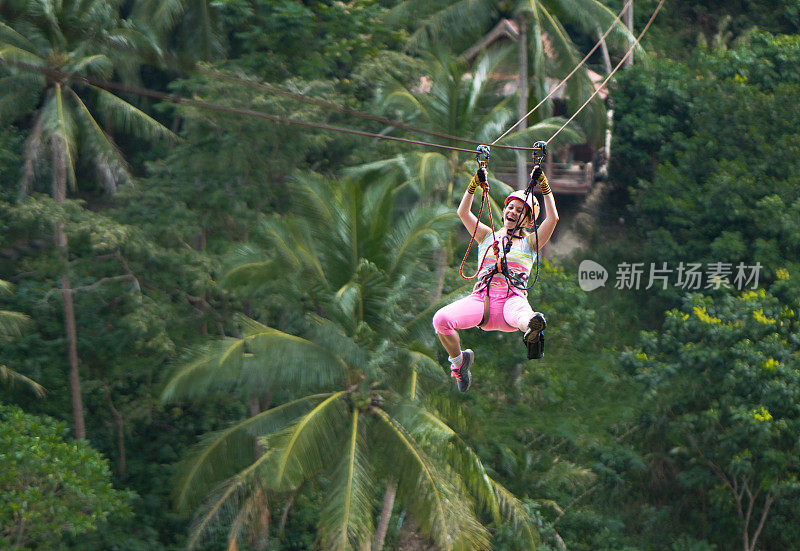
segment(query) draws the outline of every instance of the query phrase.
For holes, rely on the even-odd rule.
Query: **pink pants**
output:
[[[534,313],[526,298],[509,292],[503,287],[490,287],[489,295],[490,305],[488,322],[480,328],[486,331],[494,330],[508,332],[518,331],[521,322],[526,323]],[[456,301],[438,310],[433,318],[433,325],[437,334],[450,335],[461,329],[476,327],[481,321],[484,311],[484,299],[486,295],[485,291],[475,291],[470,295]]]

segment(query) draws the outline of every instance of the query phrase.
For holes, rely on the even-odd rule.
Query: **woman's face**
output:
[[[516,224],[518,219],[523,218],[523,219],[519,227],[525,226],[528,222],[529,218],[526,214],[526,206],[520,201],[515,199],[510,201],[505,207],[503,211],[503,219],[504,227],[509,230],[513,229]]]

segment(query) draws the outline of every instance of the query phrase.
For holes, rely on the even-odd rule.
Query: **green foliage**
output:
[[[25,1],[3,4],[2,11],[4,22],[0,30],[0,58],[4,63],[2,72],[6,93],[0,106],[0,121],[13,122],[34,114],[31,129],[26,141],[22,187],[26,192],[33,184],[42,166],[50,167],[57,184],[54,193],[68,182],[74,190],[77,186],[77,174],[83,161],[93,168],[102,187],[113,193],[118,184],[130,181],[131,177],[127,164],[110,134],[101,123],[106,121],[140,137],[155,140],[173,137],[171,132],[147,114],[118,96],[91,84],[65,79],[47,79],[44,74],[15,64],[32,66],[40,71],[57,71],[71,76],[107,79],[116,74],[130,75],[139,62],[138,56],[146,49],[147,39],[120,20],[118,3],[97,1],[88,3],[79,1],[34,3]]]
[[[471,67],[463,60],[443,51],[423,56],[425,76],[424,82],[405,83],[391,79],[383,78],[375,99],[381,110],[389,116],[436,133],[454,136],[467,136],[489,143],[502,134],[512,123],[511,96],[499,100],[501,83],[494,76],[504,58],[508,57],[509,50],[505,49],[480,56]],[[462,194],[462,182],[468,182],[475,170],[474,159],[439,150],[398,153],[397,147],[384,146],[385,157],[347,170],[352,174],[392,179],[410,200],[425,203],[442,202],[446,205],[456,204]],[[551,118],[530,126],[527,130],[513,132],[502,140],[503,145],[530,145],[534,138],[545,133],[554,133],[563,121]],[[490,169],[490,185],[493,192],[490,202],[495,217],[499,217],[501,201],[512,190],[507,184],[492,177]],[[491,163],[513,162],[514,156],[507,150],[494,150]],[[570,128],[561,134],[558,140],[564,143],[577,140],[579,133]]]
[[[20,161],[22,140],[18,131],[12,126],[4,126],[0,128],[0,201],[6,201],[11,200],[14,196],[13,192],[18,181],[21,165]],[[0,226],[0,233],[2,233],[3,226]]]
[[[226,49],[226,41],[220,15],[221,3],[204,0],[138,0],[133,2],[131,18],[136,27],[143,29],[158,44],[157,49],[160,58],[169,58],[164,61],[174,61],[172,55],[183,64],[197,60],[209,60],[223,55]]]
[[[648,34],[648,44],[665,55],[682,60],[690,59],[696,55],[698,46],[708,45],[717,49],[724,50],[742,42],[746,42],[750,35],[759,30],[775,33],[796,34],[800,28],[800,10],[794,0],[751,0],[733,3],[722,0],[711,0],[700,2],[685,2],[662,10],[652,30]],[[649,15],[649,9],[637,7],[636,28],[641,28]],[[651,7],[656,2],[650,2]]]
[[[688,115],[692,105],[692,76],[690,70],[683,65],[664,59],[655,59],[647,68],[637,65],[623,73],[616,84],[613,94],[614,100],[614,141],[609,170],[611,183],[617,192],[624,192],[642,180],[652,180],[657,163],[674,162],[676,152],[683,149],[683,137],[690,133],[692,126]],[[626,202],[617,200],[610,206],[619,208]]]
[[[18,337],[22,334],[23,330],[30,326],[30,318],[24,314],[17,312],[0,309],[0,343],[4,343],[13,338]],[[0,381],[12,384],[18,381],[23,383],[39,397],[43,397],[45,393],[45,389],[35,381],[16,371],[4,365],[0,364]],[[12,285],[5,281],[0,280],[0,297],[11,293]]]
[[[679,262],[728,263],[734,271],[740,262],[747,266],[762,265],[761,282],[779,279],[777,273],[796,274],[800,245],[792,229],[800,220],[800,203],[796,200],[800,182],[793,164],[800,149],[800,134],[795,123],[800,95],[800,42],[794,37],[757,35],[747,44],[729,52],[707,53],[688,66],[667,62],[651,74],[637,71],[628,72],[619,90],[622,116],[619,121],[612,171],[615,185],[628,187],[633,195],[629,210],[640,236],[644,237],[644,247],[637,245],[629,252],[646,261],[668,262],[674,271]],[[665,292],[673,302],[678,299],[675,288]],[[797,285],[789,274],[784,285]]]
[[[227,25],[233,29],[231,56],[238,59],[238,63],[248,71],[268,80],[279,81],[296,77],[307,79],[328,78],[347,78],[356,65],[388,46],[397,49],[403,34],[379,22],[385,10],[384,3],[376,0],[347,3],[324,0],[300,3],[289,0],[237,0],[225,3],[225,17]],[[297,51],[304,51],[305,55],[297,55]],[[322,27],[326,32],[319,32]]]
[[[644,334],[639,348],[623,354],[623,366],[638,374],[646,389],[646,399],[654,406],[649,420],[650,431],[667,439],[671,447],[668,459],[681,486],[708,494],[716,511],[733,510],[738,518],[740,532],[752,550],[759,536],[758,526],[768,515],[773,501],[794,495],[800,489],[795,458],[800,446],[799,370],[800,346],[796,338],[799,320],[797,312],[762,290],[715,299],[697,296],[687,298],[682,309],[669,311],[661,332]],[[712,532],[698,534],[728,548],[743,537],[711,527],[706,528]]]
[[[66,440],[67,429],[64,424],[48,418],[29,415],[15,407],[0,405],[0,460],[4,467],[0,476],[0,542],[5,546],[25,548],[55,548],[66,534],[75,536],[98,530],[111,518],[126,518],[130,513],[131,492],[121,492],[112,487],[107,461],[86,443]]]
[[[332,181],[312,175],[298,178],[291,191],[298,210],[294,216],[273,217],[260,228],[260,248],[249,247],[240,263],[225,277],[225,284],[246,297],[263,317],[274,316],[270,295],[282,294],[280,306],[306,312],[306,323],[297,323],[295,336],[243,317],[240,339],[227,339],[196,353],[199,359],[178,367],[167,384],[163,399],[213,392],[221,386],[234,388],[244,396],[279,396],[283,402],[211,436],[184,461],[176,488],[177,503],[190,507],[215,487],[198,514],[190,543],[219,523],[230,524],[229,542],[258,529],[254,522],[236,522],[262,491],[273,500],[323,478],[327,482],[329,500],[319,513],[316,536],[323,547],[339,549],[362,546],[372,540],[376,491],[389,480],[397,481],[397,497],[428,536],[445,549],[488,549],[488,532],[477,516],[478,507],[488,511],[495,524],[505,517],[515,521],[519,534],[533,545],[537,536],[518,500],[488,475],[477,456],[460,436],[416,398],[424,396],[416,377],[423,367],[435,363],[407,329],[427,303],[408,293],[417,278],[431,278],[423,260],[441,243],[441,234],[452,227],[453,216],[435,208],[417,208],[397,218],[394,189],[386,183],[357,180]],[[437,368],[429,373],[441,383],[444,374]],[[290,279],[273,269],[273,265],[296,275]],[[253,437],[260,446],[254,456]],[[301,396],[316,388],[319,394]]]
[[[644,327],[660,326],[662,307],[680,300],[672,291],[652,300],[603,289],[589,295],[578,289],[570,272],[546,261],[530,302],[548,316],[547,357],[528,364],[517,336],[468,331],[461,338],[478,353],[472,392],[455,395],[437,360],[430,324],[437,281],[432,255],[446,246],[454,218],[446,208],[475,167],[470,158],[297,128],[182,106],[135,107],[81,83],[44,78],[0,64],[0,278],[14,282],[15,293],[0,296],[0,364],[15,368],[0,375],[35,379],[49,390],[45,400],[33,400],[25,385],[0,385],[0,395],[33,413],[70,418],[59,277],[63,272],[52,229],[62,223],[68,240],[84,405],[91,445],[111,460],[110,467],[84,443],[67,443],[62,426],[2,406],[0,441],[20,425],[41,427],[39,441],[15,436],[12,445],[31,445],[12,464],[59,471],[40,450],[79,455],[103,490],[59,502],[53,513],[81,516],[70,533],[52,530],[27,546],[50,549],[180,549],[186,544],[187,518],[169,507],[170,481],[179,462],[181,501],[211,537],[207,547],[297,549],[355,547],[370,540],[385,483],[402,473],[394,514],[407,514],[442,547],[530,549],[539,534],[543,549],[695,551],[741,547],[736,500],[687,435],[734,480],[760,480],[751,529],[765,510],[764,495],[775,495],[756,544],[765,549],[787,549],[797,541],[800,506],[786,458],[796,454],[797,319],[787,315],[800,291],[797,110],[800,57],[797,36],[753,32],[796,32],[800,18],[796,2],[678,3],[660,15],[647,40],[669,56],[622,72],[612,97],[616,115],[612,151],[613,215],[634,221],[619,236],[604,228],[599,261],[760,261],[770,294],[698,299],[669,314],[663,333],[642,337],[649,360],[616,353]],[[439,132],[492,141],[511,121],[510,105],[500,89],[517,58],[497,52],[467,67],[454,58],[500,19],[528,14],[533,29],[546,30],[556,57],[532,48],[532,96],[542,97],[544,78],[562,76],[578,61],[571,43],[591,44],[611,12],[597,2],[483,2],[450,2],[235,0],[231,1],[39,2],[0,2],[0,57],[82,75],[138,83],[227,106],[378,131],[373,123],[347,119],[253,87],[256,79],[360,110],[370,109]],[[85,201],[58,202],[35,194],[14,205],[20,180],[49,192],[61,162]],[[211,71],[177,75],[140,67],[143,59],[180,67],[220,55],[228,45],[230,54]],[[182,140],[170,149],[120,137],[131,131],[145,137],[169,134],[154,119],[169,120]],[[431,58],[401,52],[410,31],[420,43],[435,35],[440,50]],[[27,501],[41,526],[55,526],[43,508],[65,495]],[[561,124],[550,120],[507,142],[521,145]],[[637,30],[656,2],[636,3]],[[567,93],[574,102],[589,89],[581,77]],[[466,292],[451,268],[445,291]],[[116,485],[136,491],[124,496],[109,490],[110,468]],[[391,523],[387,548],[398,546],[398,522]],[[15,485],[0,502],[20,506]],[[610,41],[612,60],[629,36]],[[98,183],[117,194],[101,200]],[[71,509],[89,495],[96,505]],[[512,158],[496,150],[492,163]],[[80,469],[62,473],[71,484]]]

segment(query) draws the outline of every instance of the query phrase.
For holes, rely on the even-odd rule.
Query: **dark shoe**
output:
[[[451,377],[457,378],[458,388],[461,392],[465,392],[470,388],[471,382],[471,376],[470,369],[474,362],[474,354],[471,349],[462,350],[462,362],[460,366],[456,367],[451,364]]]
[[[535,312],[528,324],[528,328],[523,336],[523,342],[526,346],[528,359],[541,359],[544,355],[544,336],[543,332],[546,327],[546,320],[542,313]]]

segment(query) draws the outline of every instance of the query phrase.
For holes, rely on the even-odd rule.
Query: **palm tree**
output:
[[[405,0],[391,11],[390,17],[397,21],[412,22],[415,29],[408,43],[413,49],[424,50],[432,43],[446,42],[454,45],[456,51],[462,51],[473,45],[493,26],[503,19],[510,18],[515,21],[519,32],[517,53],[518,93],[517,117],[521,118],[529,111],[529,73],[533,71],[536,99],[547,96],[546,77],[563,77],[576,66],[581,58],[575,44],[564,27],[566,21],[593,37],[599,28],[610,27],[616,15],[599,0],[460,0],[453,2],[446,0]],[[567,86],[567,95],[573,106],[581,106],[593,91],[592,84],[584,67]],[[624,24],[617,22],[608,38],[620,44],[633,45],[634,37]],[[592,113],[584,120],[595,126],[604,124],[604,110],[598,100],[590,108]],[[524,130],[528,124],[523,121],[517,128]],[[519,170],[520,184],[525,171]],[[534,120],[541,120],[543,116],[536,114]]]
[[[22,313],[4,310],[0,310],[0,341],[15,337],[20,336],[25,327],[29,325],[30,321],[29,317]],[[16,371],[4,365],[0,365],[0,380],[7,382],[13,382],[18,381],[25,384],[39,397],[43,397],[45,393],[44,388],[35,381]],[[0,296],[7,295],[12,292],[12,285],[4,280],[0,280]]]
[[[438,247],[441,233],[453,226],[454,216],[437,207],[418,207],[394,223],[394,189],[389,181],[366,185],[363,180],[329,181],[312,175],[299,178],[291,190],[297,214],[267,220],[260,232],[264,248],[247,247],[241,264],[226,275],[224,282],[235,289],[280,296],[286,304],[305,313],[303,336],[287,333],[245,317],[241,319],[242,336],[212,342],[174,372],[161,396],[165,400],[202,396],[216,390],[285,394],[284,402],[208,437],[184,463],[176,488],[176,503],[189,508],[211,493],[199,515],[190,544],[234,502],[229,540],[233,546],[243,529],[259,525],[248,521],[255,503],[291,497],[314,481],[326,481],[326,506],[319,512],[318,539],[324,549],[380,548],[383,541],[374,541],[373,508],[382,485],[396,483],[397,497],[424,530],[443,549],[488,549],[488,533],[475,513],[480,506],[498,523],[505,514],[516,522],[531,547],[536,546],[536,533],[516,498],[490,478],[477,456],[423,399],[417,377],[421,375],[441,380],[444,373],[428,352],[413,339],[418,325],[430,325],[418,293],[425,268],[420,260]],[[252,437],[260,443],[260,453],[253,454]]]
[[[150,29],[152,34],[162,46],[164,52],[173,52],[177,55],[179,64],[191,64],[198,60],[209,61],[225,52],[225,42],[219,19],[219,15],[215,3],[208,0],[136,0],[133,7],[132,19],[141,27]]]
[[[443,52],[425,55],[426,65],[426,80],[430,85],[430,89],[409,88],[393,83],[384,86],[378,93],[378,103],[393,116],[421,128],[441,134],[463,137],[490,143],[512,123],[511,97],[502,97],[500,88],[503,84],[492,76],[508,51],[491,51],[480,57],[471,70],[465,61]],[[351,174],[376,174],[394,178],[400,186],[410,188],[424,204],[443,203],[449,207],[463,194],[463,188],[475,172],[474,157],[454,151],[444,153],[436,150],[402,154],[363,165],[352,170]],[[503,140],[504,144],[530,146],[536,137],[555,132],[560,125],[560,119],[547,119],[525,130],[511,134]],[[499,217],[501,200],[512,190],[508,185],[492,177],[489,184],[495,198],[490,203],[495,217]],[[432,297],[434,302],[440,298],[447,258],[443,249],[436,257],[437,278]],[[507,151],[494,149],[489,168],[496,162],[511,158]],[[569,128],[559,136],[564,140],[575,140],[577,133]],[[446,145],[463,147],[463,143],[447,141]]]
[[[91,165],[104,188],[113,194],[118,184],[132,180],[126,162],[111,136],[104,128],[110,124],[145,138],[158,138],[172,135],[169,130],[123,99],[101,88],[73,79],[77,77],[107,78],[116,73],[130,74],[137,63],[138,45],[146,42],[145,37],[118,19],[118,1],[96,0],[22,0],[0,4],[0,62],[2,66],[3,97],[0,103],[0,120],[13,121],[23,119],[31,125],[24,149],[25,160],[20,197],[26,195],[45,166],[49,171],[52,196],[59,205],[66,200],[68,189],[76,190],[76,172],[82,159]],[[56,222],[54,230],[54,238],[63,265],[60,282],[68,347],[69,376],[75,435],[79,440],[85,437],[73,297],[69,272],[69,246],[63,222]]]

